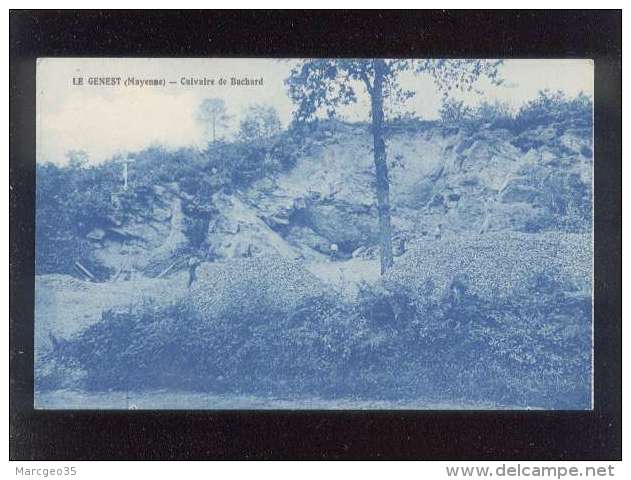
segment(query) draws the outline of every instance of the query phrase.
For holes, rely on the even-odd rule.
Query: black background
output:
[[[518,460],[621,459],[621,11],[553,11],[285,12],[253,11],[248,12],[54,11],[11,11],[10,16],[10,454],[11,460],[160,459],[333,459]],[[34,411],[33,406],[33,327],[35,160],[35,62],[38,56],[215,57],[475,57],[498,58],[592,58],[595,66],[595,409],[587,412],[572,412],[302,411]]]

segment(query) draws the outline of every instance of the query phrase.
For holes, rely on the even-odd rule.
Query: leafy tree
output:
[[[458,100],[447,97],[443,99],[443,101],[439,113],[441,120],[447,124],[460,123],[473,120],[475,112],[472,108],[464,104],[463,100]]]
[[[576,122],[582,126],[591,126],[592,120],[592,98],[582,92],[578,94],[575,98],[569,98],[561,91],[557,91],[553,92],[547,89],[539,91],[537,97],[524,104],[518,111],[516,119],[520,129],[525,129],[532,126],[557,122],[561,123],[566,122]]]
[[[475,107],[471,107],[465,104],[464,101],[455,99],[450,97],[445,97],[443,101],[439,112],[442,122],[448,124],[466,124],[474,126],[478,126],[485,123],[490,123],[495,126],[503,128],[511,127],[514,122],[514,114],[511,108],[507,103],[496,100],[492,102],[485,100]]]
[[[271,106],[261,105],[254,105],[249,107],[245,117],[241,122],[238,137],[244,141],[258,141],[269,138],[280,132],[281,124],[278,114],[275,108]]]
[[[87,153],[83,150],[70,150],[66,152],[66,156],[69,162],[68,163],[70,167],[75,168],[81,168],[86,166],[88,162],[89,157]]]
[[[229,117],[226,108],[225,103],[222,99],[214,98],[210,98],[202,101],[197,112],[197,121],[208,126],[208,135],[212,140],[213,144],[217,138],[216,134],[217,128],[227,128]]]
[[[380,238],[381,268],[382,275],[393,263],[388,171],[386,158],[384,106],[384,99],[393,105],[401,104],[416,93],[401,86],[400,78],[403,73],[427,74],[434,80],[437,87],[447,97],[452,90],[472,90],[474,82],[483,74],[496,84],[500,83],[497,68],[502,61],[454,59],[430,59],[420,60],[398,59],[309,59],[301,62],[293,68],[286,82],[290,96],[297,105],[295,116],[296,122],[307,122],[323,110],[330,117],[334,116],[338,107],[357,102],[359,92],[367,94],[370,99],[376,185]]]
[[[512,119],[514,116],[514,112],[508,103],[497,100],[491,103],[491,102],[485,100],[478,105],[475,112],[476,116],[482,120],[491,121],[495,121],[507,119]]]
[[[74,261],[79,260],[98,276],[107,273],[93,261],[93,248],[86,239],[86,235],[93,229],[110,225],[109,217],[113,213],[110,196],[117,182],[117,165],[108,162],[98,166],[85,166],[71,161],[70,165],[61,167],[50,163],[37,163],[36,168],[36,226],[36,273],[72,273]]]

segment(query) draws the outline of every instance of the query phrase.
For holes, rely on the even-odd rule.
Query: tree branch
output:
[[[360,70],[359,74],[365,85],[370,96],[372,97],[373,93],[373,89],[365,70]]]

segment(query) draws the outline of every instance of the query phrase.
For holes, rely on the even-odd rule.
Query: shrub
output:
[[[271,106],[261,105],[253,105],[247,111],[244,119],[241,121],[238,136],[241,141],[248,142],[260,142],[274,136],[280,132],[281,128],[281,123],[277,112],[275,108]]]
[[[565,124],[572,123],[580,127],[592,127],[592,99],[584,93],[580,93],[574,99],[568,98],[562,91],[552,92],[546,89],[538,92],[538,96],[521,107],[516,116],[516,129],[521,130],[542,125],[549,125],[553,123],[560,123]]]
[[[480,122],[490,123],[492,127],[499,128],[512,129],[514,125],[514,113],[508,104],[496,100],[496,101],[492,103],[484,100],[475,110],[475,118]]]
[[[110,161],[97,166],[88,166],[81,152],[71,152],[71,162],[65,167],[43,162],[37,165],[36,200],[36,273],[72,273],[74,261],[79,260],[100,277],[107,277],[109,272],[96,262],[86,235],[95,228],[106,228],[146,214],[147,206],[160,201],[152,187],[176,182],[188,198],[184,205],[187,214],[194,218],[189,226],[191,243],[195,246],[202,244],[209,218],[215,213],[209,201],[213,194],[221,189],[245,188],[260,178],[293,168],[296,164],[297,152],[301,145],[292,135],[286,133],[259,141],[228,143],[218,141],[209,145],[205,151],[189,148],[171,150],[158,146],[149,147],[135,154],[135,161],[130,168],[130,190],[122,193],[121,166]],[[112,193],[117,193],[118,207],[112,201]],[[141,190],[146,193],[136,195]]]
[[[334,398],[357,396],[373,399],[409,399],[452,404],[478,402],[510,407],[576,408],[589,406],[590,386],[591,303],[588,297],[563,294],[550,276],[533,280],[527,293],[494,302],[475,296],[463,281],[455,281],[440,300],[417,301],[418,295],[410,290],[363,286],[357,303],[346,303],[325,292],[303,296],[303,300],[286,311],[269,307],[260,310],[255,318],[244,314],[238,305],[210,321],[189,303],[182,302],[159,308],[149,304],[104,313],[102,320],[71,340],[62,341],[40,364],[37,383],[39,388],[58,388],[70,382],[88,390],[165,389],[262,395],[319,396]]]
[[[79,260],[99,276],[108,274],[94,262],[92,251],[85,237],[92,229],[102,227],[110,223],[109,217],[113,212],[110,196],[115,181],[111,166],[87,167],[72,161],[68,167],[61,167],[48,163],[37,165],[36,170],[36,273],[51,273],[56,272],[71,273],[75,261]]]
[[[467,126],[478,126],[484,123],[488,123],[497,128],[503,128],[519,132],[532,128],[556,124],[591,128],[592,124],[592,99],[584,93],[579,93],[575,98],[569,98],[562,91],[552,92],[546,89],[538,92],[538,96],[527,102],[515,113],[508,104],[498,101],[492,102],[484,101],[476,107],[469,107],[462,101],[447,97],[443,101],[439,112],[442,122],[446,124],[457,124]]]
[[[508,104],[498,101],[492,102],[484,101],[475,107],[468,106],[462,101],[450,98],[445,98],[439,112],[441,120],[444,124],[466,126],[477,128],[484,124],[488,124],[495,128],[513,129],[515,120],[513,112]]]
[[[474,118],[475,112],[470,106],[465,105],[463,101],[448,97],[443,100],[439,113],[441,119],[445,124],[464,123],[471,122]]]

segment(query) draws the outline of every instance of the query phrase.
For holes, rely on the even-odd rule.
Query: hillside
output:
[[[76,259],[106,273],[102,279],[110,278],[123,268],[154,277],[183,251],[219,259],[264,255],[275,255],[319,263],[329,258],[332,244],[337,244],[340,260],[356,255],[374,256],[377,228],[370,134],[365,126],[333,123],[321,129],[291,153],[296,159],[294,167],[266,174],[241,188],[225,188],[217,178],[217,188],[202,193],[190,191],[187,176],[180,182],[138,178],[130,191],[124,193],[125,204],[84,230],[83,252],[74,252]],[[388,140],[394,237],[407,241],[444,235],[476,235],[496,231],[511,231],[531,233],[553,231],[589,233],[591,226],[592,149],[590,128],[559,124],[526,130],[518,134],[484,124],[477,129],[428,124],[419,129],[414,125],[394,130]],[[210,166],[202,172],[212,181],[223,173]],[[40,255],[42,272],[52,270]],[[71,273],[67,266],[50,273]],[[264,153],[273,163],[273,148]],[[203,151],[195,160],[204,163]]]
[[[392,397],[413,399],[423,396],[426,405],[469,401],[530,407],[589,406],[591,387],[589,378],[591,334],[592,180],[593,163],[591,121],[572,116],[518,126],[489,123],[400,122],[390,128],[387,139],[395,258],[394,269],[380,277],[371,136],[366,125],[327,121],[312,126],[308,133],[287,131],[258,145],[219,143],[203,151],[187,150],[170,152],[155,147],[137,154],[128,191],[119,189],[119,167],[111,164],[69,172],[52,166],[38,167],[38,227],[36,297],[36,364],[39,389],[93,391],[131,389],[137,393],[160,389],[260,395],[254,403],[269,395],[313,395],[355,399],[370,391],[369,403]],[[186,261],[193,255],[200,263],[194,283],[187,289]],[[55,181],[66,183],[65,198],[54,192]],[[92,280],[74,262],[90,272]]]

